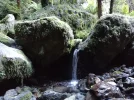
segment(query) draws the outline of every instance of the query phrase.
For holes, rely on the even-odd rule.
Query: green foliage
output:
[[[88,2],[88,7],[86,8],[90,13],[95,14],[97,13],[97,5],[95,1],[93,0],[89,1]]]
[[[76,38],[82,39],[86,39],[89,34],[89,30],[76,30]]]
[[[88,29],[89,30],[92,25],[92,24],[96,22],[96,20],[95,16],[94,16],[87,11],[89,10],[86,10],[81,7],[77,5],[67,4],[64,4],[60,5],[47,6],[43,9],[42,9],[34,13],[29,16],[26,17],[29,19],[35,19],[42,18],[50,16],[55,16],[62,20],[63,21],[67,22],[71,27],[73,29],[74,35],[77,34],[78,31],[83,32],[81,31],[86,30]],[[75,38],[78,38],[78,36],[75,36]],[[84,31],[83,35],[86,32]],[[87,32],[86,34],[88,34]]]
[[[121,13],[124,14],[128,14],[129,12],[129,6],[126,4],[125,3],[122,7],[122,9]]]
[[[134,16],[134,11],[129,12],[129,6],[127,2],[125,1],[127,0],[115,0],[114,7],[114,12],[115,12],[127,15],[132,16]],[[134,0],[132,0],[133,2],[134,4]]]
[[[115,0],[113,10],[113,12],[118,13],[124,14],[128,14],[129,12],[129,7],[126,1],[127,0]]]
[[[1,19],[6,16],[6,15],[10,13],[15,14],[19,12],[19,10],[15,8],[18,7],[15,5],[17,5],[14,1],[4,0],[0,0],[0,19]]]
[[[133,11],[129,13],[130,16],[134,16],[134,11]]]
[[[1,19],[7,15],[8,14],[12,14],[16,15],[19,20],[20,18],[23,19],[25,14],[32,13],[42,7],[41,6],[40,4],[37,4],[31,0],[20,0],[20,9],[18,8],[16,0],[0,0],[0,19]]]

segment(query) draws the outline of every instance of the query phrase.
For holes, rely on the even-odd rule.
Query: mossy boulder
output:
[[[1,20],[0,21],[0,32],[5,33],[3,34],[9,35],[14,34],[14,30],[15,18],[13,14],[8,14],[5,16],[6,17]]]
[[[14,46],[12,45],[16,44],[14,40],[11,38],[0,32],[0,42],[4,44],[10,46]]]
[[[92,26],[96,21],[96,20],[95,16],[91,14],[91,13],[86,10],[82,8],[83,7],[78,5],[72,4],[66,4],[58,5],[59,4],[51,6],[50,5],[45,7],[46,8],[44,8],[29,15],[25,18],[32,19],[36,19],[41,18],[45,16],[46,17],[51,16],[55,16],[59,18],[61,20],[69,24],[73,30],[73,31],[75,38],[78,38],[85,39],[88,35],[90,31],[90,29]]]
[[[54,17],[46,17],[41,19],[29,21],[23,21],[17,22],[17,24],[15,26],[15,38],[17,43],[22,46],[23,49],[26,54],[33,62],[37,61],[38,62],[39,60],[39,64],[41,64],[46,65],[51,63],[56,60],[61,56],[64,54],[69,52],[71,47],[70,41],[74,38],[72,30],[68,24],[64,22],[53,16]]]
[[[85,41],[79,45],[80,52],[79,56],[80,55],[79,60],[82,61],[84,60],[89,63],[84,63],[88,65],[84,65],[86,66],[92,69],[93,69],[93,66],[95,66],[98,68],[106,68],[109,64],[110,66],[111,61],[117,56],[124,51],[127,46],[133,41],[134,37],[134,32],[132,23],[134,22],[134,19],[133,19],[129,17],[117,14],[108,14],[110,15],[103,16],[96,24],[94,28],[91,33]],[[85,59],[83,55],[83,54],[85,54]]]
[[[25,78],[31,76],[31,75],[33,71],[31,63],[21,50],[16,49],[11,47],[9,47],[1,43],[0,44],[0,80],[6,79],[21,78]]]

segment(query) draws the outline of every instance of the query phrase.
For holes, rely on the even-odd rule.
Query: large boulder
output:
[[[72,30],[69,25],[62,21],[61,21],[57,18],[53,16],[54,17],[46,17],[41,19],[29,21],[21,21],[16,23],[15,28],[15,39],[18,44],[21,45],[24,51],[29,58],[34,62],[38,62],[38,65],[47,65],[53,62],[63,55],[64,54],[69,52],[71,44],[71,40],[74,38]]]
[[[128,50],[128,45],[133,42],[134,36],[134,32],[132,23],[134,22],[134,19],[131,18],[126,16],[115,14],[108,14],[110,15],[103,16],[96,24],[94,28],[91,33],[85,41],[79,45],[80,52],[79,55],[79,65],[80,63],[83,67],[86,66],[88,67],[88,69],[100,68],[104,68],[104,69],[108,67],[108,66],[114,58],[124,51],[127,47]]]
[[[25,78],[31,76],[31,75],[33,71],[31,63],[21,50],[16,49],[11,47],[9,47],[1,43],[0,44],[0,80],[6,79],[21,78]]]

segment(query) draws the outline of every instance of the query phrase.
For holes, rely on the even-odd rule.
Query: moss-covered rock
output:
[[[15,42],[12,38],[11,38],[0,32],[0,42],[6,45],[11,46],[16,43]]]
[[[56,60],[65,53],[68,53],[71,45],[70,42],[74,37],[73,34],[72,30],[68,24],[64,22],[59,20],[58,18],[54,17],[44,17],[46,18],[30,21],[25,21],[17,22],[17,24],[15,26],[15,38],[17,43],[23,47],[23,49],[29,58],[33,61],[36,61],[34,60],[41,62],[38,64],[49,64],[54,61]]]
[[[27,58],[22,51],[14,48],[9,47],[1,43],[0,44],[0,80],[5,79],[20,78],[24,78],[29,77],[32,73],[33,71],[31,63]]]
[[[26,90],[28,91],[24,91],[20,93],[18,93],[15,89],[11,89],[7,91],[6,92],[4,96],[4,100],[36,100],[36,99],[32,93],[30,92],[32,91]]]
[[[123,52],[128,45],[129,44],[133,41],[134,37],[134,34],[132,22],[134,22],[134,19],[131,18],[126,16],[115,14],[110,14],[112,15],[107,15],[101,18],[97,23],[91,33],[85,41],[79,45],[80,51],[81,49],[80,56],[80,60],[84,60],[85,59],[90,64],[86,65],[84,65],[93,68],[92,66],[95,66],[100,68],[104,68],[109,65],[114,58],[118,55]],[[82,53],[86,54],[85,58],[81,57]],[[85,64],[87,64],[86,62]]]
[[[67,22],[71,27],[73,30],[75,38],[78,38],[85,39],[86,35],[87,37],[90,31],[91,26],[96,22],[96,18],[86,10],[81,7],[82,6],[71,4],[63,4],[61,5],[56,5],[50,6],[50,5],[36,12],[31,14],[32,15],[28,15],[28,19],[36,19],[41,18],[45,16],[47,17],[50,16],[55,16],[62,20],[63,21]],[[79,34],[80,32],[83,33],[81,36],[78,36],[77,33]]]
[[[9,35],[14,34],[14,30],[15,18],[13,14],[7,14],[7,16],[4,16],[6,17],[1,20],[0,21],[0,32],[5,33],[3,34]]]

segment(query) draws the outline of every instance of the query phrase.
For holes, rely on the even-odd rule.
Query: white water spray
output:
[[[73,55],[72,68],[72,79],[71,84],[74,86],[76,86],[78,82],[77,79],[77,67],[78,59],[78,55],[79,49],[75,49]]]

